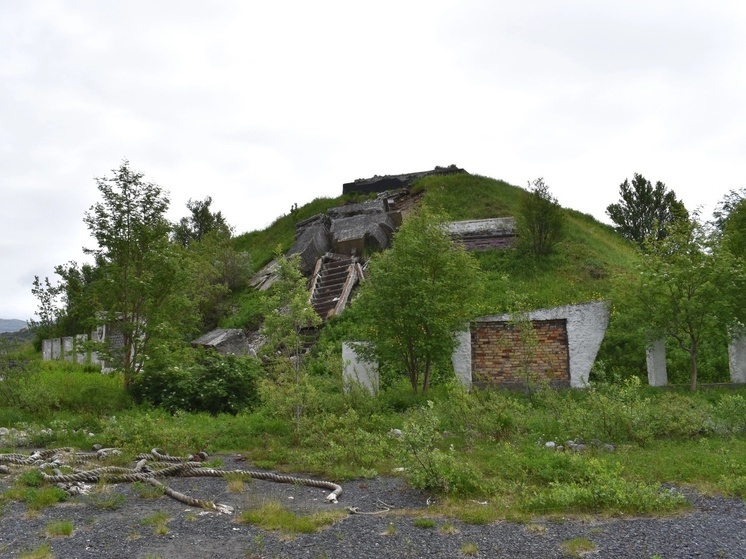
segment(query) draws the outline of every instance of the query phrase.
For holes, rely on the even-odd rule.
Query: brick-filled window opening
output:
[[[564,318],[556,320],[539,320],[528,322],[479,322],[473,325],[471,331],[472,359],[472,379],[477,385],[511,384],[522,384],[528,381],[547,381],[553,384],[569,384],[570,379],[567,322]]]

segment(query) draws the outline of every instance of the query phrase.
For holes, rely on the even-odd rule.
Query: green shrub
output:
[[[682,495],[653,484],[627,480],[622,475],[621,465],[603,461],[593,457],[587,458],[575,455],[573,460],[582,477],[578,481],[572,482],[553,481],[549,483],[549,487],[536,489],[524,503],[525,510],[535,513],[543,513],[565,511],[595,512],[603,510],[631,513],[650,513],[667,512],[685,507],[688,503]]]
[[[407,479],[413,487],[460,495],[474,494],[480,492],[479,477],[463,456],[457,456],[453,445],[444,450],[438,447],[442,444],[442,436],[438,430],[439,420],[433,411],[433,402],[428,400],[428,405],[414,411],[406,421],[402,429],[398,457],[405,470]]]
[[[304,466],[313,471],[325,471],[331,473],[335,478],[374,477],[378,474],[376,469],[384,456],[388,455],[389,438],[379,433],[373,432],[363,426],[360,415],[354,409],[350,409],[342,415],[326,414],[315,416],[312,422],[308,422],[304,430],[306,434],[302,441]],[[368,424],[375,422],[375,417],[368,420]]]
[[[719,424],[726,433],[743,433],[746,429],[746,398],[741,394],[727,394],[722,396],[717,405],[716,410],[716,414]]]
[[[673,437],[683,439],[699,437],[713,431],[716,425],[713,419],[713,408],[708,402],[696,395],[689,394],[685,395],[677,392],[665,392],[658,398],[650,403],[650,427],[655,438],[664,438]]]
[[[223,355],[213,352],[204,352],[197,355],[193,363],[183,366],[170,364],[163,367],[148,368],[135,379],[132,390],[135,397],[138,401],[161,407],[171,412],[178,410],[205,412],[215,415],[222,413],[236,414],[240,411],[252,408],[259,402],[257,384],[261,369],[259,361],[253,358],[233,355]]]

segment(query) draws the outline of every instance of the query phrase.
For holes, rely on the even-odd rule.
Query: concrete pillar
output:
[[[61,358],[61,338],[56,338],[51,340],[51,360],[57,360]]]
[[[365,389],[373,395],[377,394],[379,390],[379,377],[378,364],[367,361],[360,357],[355,350],[355,346],[360,345],[360,342],[344,342],[342,347],[343,369],[343,378],[345,391],[349,391],[354,384],[357,384]]]
[[[731,338],[729,345],[729,355],[730,375],[732,383],[746,383],[746,335],[742,334],[739,336]]]
[[[64,337],[61,339],[62,351],[62,357],[65,361],[72,362],[74,358],[74,337]]]
[[[52,359],[52,340],[48,339],[42,340],[42,357],[44,361],[48,361]]]
[[[452,355],[452,363],[454,371],[458,380],[467,390],[471,390],[472,380],[471,338],[471,331],[468,329],[456,334],[457,345]]]
[[[654,387],[665,386],[668,384],[666,364],[666,358],[665,339],[657,339],[646,349],[646,359],[649,385]]]
[[[90,364],[94,366],[101,366],[103,369],[103,363],[100,358],[98,352],[94,350],[91,350],[90,355]],[[99,342],[101,341],[98,330],[93,330],[91,333],[91,338],[90,338],[92,342]]]
[[[75,361],[80,364],[85,364],[88,362],[87,355],[87,351],[85,345],[87,341],[87,335],[83,334],[75,336]]]

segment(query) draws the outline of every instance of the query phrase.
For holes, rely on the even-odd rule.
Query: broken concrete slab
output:
[[[247,338],[242,329],[216,329],[208,333],[191,342],[192,347],[198,348],[213,349],[222,354],[243,355],[250,355],[253,353]]]

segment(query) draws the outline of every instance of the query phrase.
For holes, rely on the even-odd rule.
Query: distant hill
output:
[[[0,319],[0,333],[16,332],[28,327],[25,320],[11,319]]]

